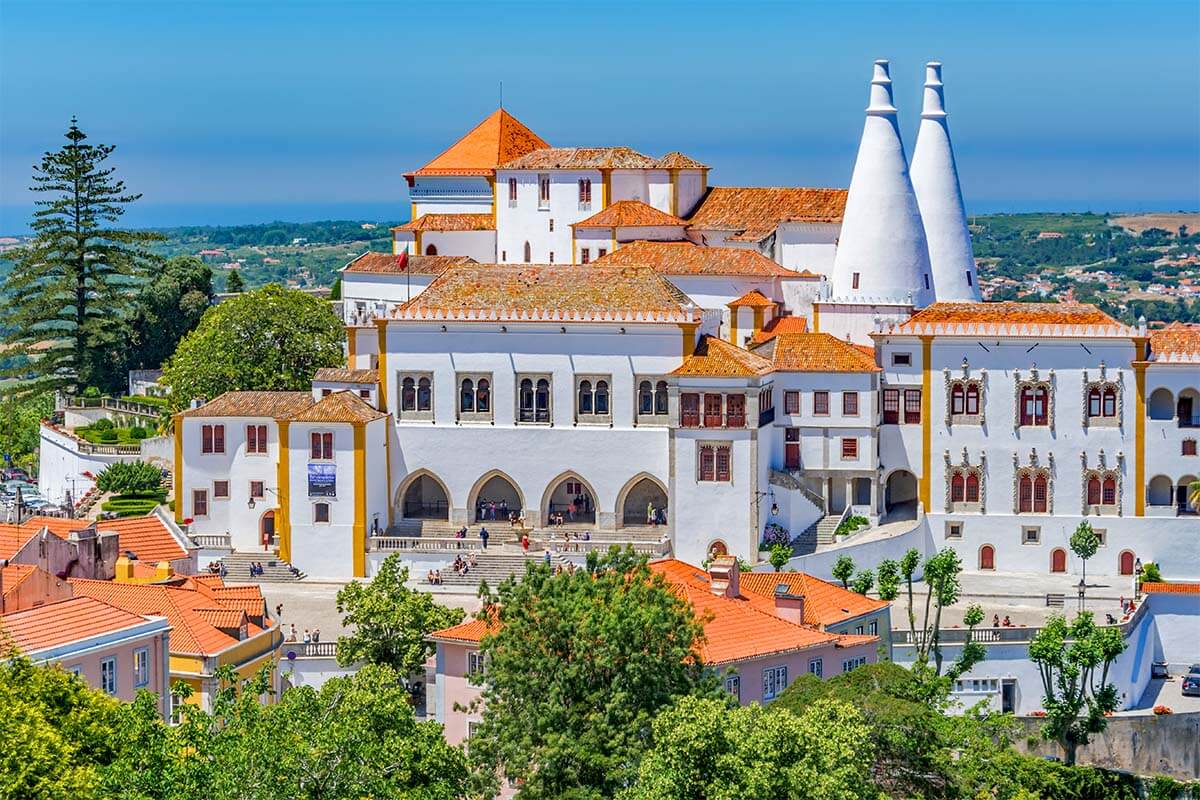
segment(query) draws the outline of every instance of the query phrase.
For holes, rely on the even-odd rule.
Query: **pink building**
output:
[[[720,677],[725,688],[743,704],[771,702],[797,677],[808,672],[825,678],[877,660],[879,635],[824,631],[823,609],[838,605],[837,628],[846,623],[871,620],[888,627],[887,603],[872,600],[800,573],[786,573],[787,579],[771,582],[757,577],[743,584],[736,558],[718,556],[707,570],[671,558],[650,563],[650,569],[663,575],[674,591],[705,619],[701,657]],[[480,697],[480,688],[470,681],[483,668],[478,646],[492,624],[477,619],[431,634],[436,647],[434,680],[431,695],[435,719],[444,725],[446,739],[454,745],[469,739],[472,724],[481,718],[481,707],[465,711]],[[810,588],[821,600],[807,604],[803,592]]]

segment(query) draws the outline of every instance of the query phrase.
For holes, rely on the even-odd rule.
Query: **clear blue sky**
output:
[[[1200,206],[1200,2],[756,2],[514,3],[436,2],[75,2],[0,0],[0,231],[22,228],[30,206],[29,172],[43,150],[56,147],[72,113],[94,141],[119,145],[114,159],[130,188],[146,195],[130,218],[136,224],[220,223],[334,217],[399,218],[407,209],[402,172],[420,166],[495,108],[501,79],[508,109],[554,145],[628,145],[655,156],[677,148],[714,166],[710,182],[726,185],[848,185],[873,58],[890,57],[906,143],[911,154],[926,59],[944,61],[950,122],[969,211],[1195,209]]]

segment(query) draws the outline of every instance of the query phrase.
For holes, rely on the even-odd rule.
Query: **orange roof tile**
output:
[[[309,407],[315,402],[309,392],[288,391],[228,391],[199,407],[181,412],[178,416],[185,417],[267,417],[275,419],[286,419]]]
[[[594,265],[647,265],[666,275],[781,277],[794,278],[803,276],[785,268],[753,249],[725,247],[703,247],[688,241],[671,242],[635,241],[623,245],[593,262]]]
[[[248,623],[247,615],[243,610],[224,608],[198,608],[194,610],[198,616],[210,625],[220,629],[239,629],[244,624]]]
[[[472,265],[452,268],[440,275],[421,293],[392,313],[397,319],[448,319],[490,321],[526,321],[543,320],[560,322],[611,321],[676,322],[693,320],[694,313],[690,299],[664,278],[648,267],[583,267],[575,265]]]
[[[577,228],[653,227],[685,226],[686,222],[674,216],[661,211],[643,202],[634,200],[623,200],[616,202],[591,216],[571,226]]]
[[[837,189],[789,187],[713,187],[687,222],[692,229],[727,231],[736,233],[731,239],[741,241],[758,241],[770,234],[783,222],[840,223],[845,209],[847,190]]]
[[[767,308],[777,306],[776,302],[769,299],[758,290],[752,290],[726,305],[731,308],[743,307],[758,308]]]
[[[500,169],[650,169],[655,167],[655,160],[628,147],[623,146],[611,147],[571,147],[559,148],[547,146],[500,163]]]
[[[501,108],[490,115],[464,136],[424,166],[405,177],[428,175],[492,175],[497,166],[535,150],[548,147],[547,143],[505,110]]]
[[[1056,336],[1109,336],[1126,337],[1136,334],[1136,329],[1123,325],[1093,305],[1070,302],[1052,303],[1005,302],[938,302],[920,310],[907,320],[881,334],[967,335]]]
[[[314,404],[289,418],[291,422],[343,423],[365,423],[384,418],[386,414],[371,406],[354,392],[344,390],[334,392],[323,397]]]
[[[485,621],[477,618],[471,618],[458,625],[432,632],[429,636],[430,639],[459,643],[471,643],[478,644],[486,634],[495,632],[499,626],[494,618]]]
[[[320,368],[315,371],[313,381],[362,384],[373,384],[378,382],[378,370],[368,369],[325,368]]]
[[[439,274],[450,266],[471,263],[475,261],[467,256],[411,256],[406,253],[398,255],[379,252],[365,252],[347,264],[341,271],[354,273],[375,274],[401,274],[434,275]]]
[[[654,167],[660,169],[693,169],[708,170],[708,166],[678,151],[674,151],[654,160]]]
[[[740,578],[740,587],[743,592],[753,595],[754,602],[765,608],[774,608],[776,586],[788,585],[788,593],[804,597],[804,622],[821,628],[883,609],[890,604],[886,601],[873,599],[804,573],[794,572],[742,572]]]
[[[446,214],[423,214],[416,219],[392,229],[393,231],[412,232],[454,232],[495,231],[495,221],[491,213],[448,213]]]
[[[807,318],[795,316],[776,316],[767,322],[762,330],[752,336],[751,346],[760,344],[782,333],[808,333]]]
[[[19,564],[8,564],[0,568],[0,586],[3,590],[3,596],[6,598],[15,593],[23,582],[31,576],[38,568],[31,565]]]
[[[756,354],[713,336],[702,336],[695,353],[684,359],[683,363],[669,374],[680,376],[726,377],[750,377],[769,373],[772,368],[771,362]]]
[[[1157,363],[1200,363],[1200,325],[1173,322],[1165,327],[1151,331],[1149,335],[1150,345],[1149,361]]]
[[[773,371],[796,372],[877,372],[881,369],[876,365],[873,355],[869,356],[860,348],[826,333],[780,333],[753,347],[754,353],[770,361]]]
[[[94,524],[99,532],[114,532],[118,534],[120,552],[131,551],[142,561],[153,562],[185,559],[189,553],[158,516],[151,514],[143,517],[129,517],[103,521],[76,520],[52,517],[34,517],[20,525],[21,535],[17,536],[16,525],[0,524],[0,558],[10,558],[33,535],[44,527],[60,538],[66,539],[71,532],[86,529]]]
[[[0,637],[0,653],[8,650],[6,638],[23,653],[31,654],[94,637],[139,627],[149,621],[144,616],[84,595],[37,607],[0,616],[0,628],[8,637]]]
[[[1142,583],[1141,588],[1144,593],[1157,594],[1196,594],[1200,595],[1200,583],[1178,583],[1156,582]]]

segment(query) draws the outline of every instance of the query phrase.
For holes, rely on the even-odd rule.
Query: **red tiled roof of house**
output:
[[[758,241],[770,234],[783,222],[840,223],[844,214],[847,190],[841,189],[790,187],[713,187],[689,219],[689,226],[696,230],[712,230],[733,232],[732,241]]]
[[[685,358],[682,364],[669,374],[680,376],[713,377],[747,377],[768,374],[772,369],[771,362],[761,356],[713,336],[702,336],[694,354]]]
[[[774,277],[796,278],[806,276],[785,268],[753,249],[726,247],[702,247],[689,241],[665,242],[639,240],[625,244],[593,262],[597,265],[648,265],[665,275]]]
[[[0,568],[0,587],[3,591],[3,597],[7,598],[14,594],[23,582],[31,576],[38,568],[31,565],[19,564],[8,564]]]
[[[780,333],[753,347],[752,352],[770,361],[773,371],[808,372],[877,372],[881,369],[876,365],[873,355],[868,355],[860,348],[826,333]]]
[[[505,110],[501,108],[491,114],[460,139],[424,166],[405,176],[443,175],[490,176],[497,166],[536,150],[548,147],[547,143]]]
[[[614,203],[580,222],[574,223],[572,227],[579,228],[658,227],[682,227],[686,225],[684,221],[674,216],[659,210],[643,202],[634,200],[622,200]]]
[[[501,162],[499,168],[504,169],[647,169],[655,168],[655,160],[626,146],[606,147],[551,147],[547,146],[527,153],[507,161]]]
[[[198,608],[194,610],[198,616],[210,625],[220,629],[239,629],[243,623],[248,622],[246,613],[240,609],[220,608]]]
[[[315,402],[310,392],[292,391],[229,391],[198,407],[181,412],[178,416],[185,417],[264,417],[278,420],[289,418],[310,406]]]
[[[678,151],[674,151],[654,160],[654,167],[660,169],[694,169],[705,170],[710,168],[708,166]]]
[[[762,330],[752,336],[751,346],[761,344],[782,333],[808,333],[807,318],[795,316],[776,316],[767,322]]]
[[[79,596],[0,616],[0,637],[0,654],[8,655],[10,644],[27,655],[73,642],[137,627],[147,622],[146,616],[141,615],[87,596]]]
[[[873,599],[804,573],[794,572],[742,572],[740,578],[740,588],[751,595],[754,602],[767,609],[774,608],[776,587],[782,584],[788,586],[788,594],[804,596],[804,622],[822,628],[883,609],[890,604],[886,601]]]
[[[1195,594],[1200,595],[1200,583],[1158,582],[1146,582],[1141,585],[1141,589],[1143,593],[1154,594]]]
[[[373,384],[378,382],[378,371],[371,369],[324,368],[318,368],[314,375],[313,381],[361,384]]]
[[[343,423],[366,423],[388,416],[370,405],[355,392],[343,390],[332,392],[288,419],[294,422]]]
[[[408,273],[418,275],[437,275],[452,266],[476,262],[468,256],[411,256],[406,253],[398,255],[379,252],[364,252],[341,269],[345,272],[371,274],[401,274]]]
[[[120,552],[131,551],[143,562],[171,561],[187,558],[188,552],[157,515],[151,514],[143,517],[130,517],[94,522],[98,532],[114,532],[118,534]],[[72,531],[84,530],[92,525],[93,521],[52,517],[33,517],[20,525],[20,536],[16,525],[0,524],[0,558],[9,558],[35,534],[44,527],[60,538],[66,539]]]
[[[1149,361],[1157,363],[1193,363],[1200,362],[1200,325],[1174,322],[1160,329],[1150,331],[1149,336],[1150,346]]]
[[[486,321],[524,321],[587,322],[596,321],[691,322],[695,314],[690,299],[650,267],[582,267],[575,265],[470,265],[450,269],[440,275],[421,293],[392,313],[398,319],[448,319]]]
[[[428,637],[434,640],[458,643],[478,644],[486,634],[494,632],[499,627],[494,618],[486,621],[473,617],[457,625],[432,632]]]
[[[392,229],[393,231],[412,232],[452,232],[495,231],[495,221],[491,213],[457,213],[435,214],[430,213],[421,215],[416,219]]]
[[[726,305],[731,308],[743,307],[758,308],[765,308],[774,307],[777,303],[771,300],[757,290],[752,290],[739,297]]]
[[[1054,303],[1005,302],[937,302],[919,311],[907,320],[878,335],[898,334],[919,335],[951,335],[1084,336],[1128,337],[1135,334],[1135,329],[1122,324],[1093,305],[1070,302]]]

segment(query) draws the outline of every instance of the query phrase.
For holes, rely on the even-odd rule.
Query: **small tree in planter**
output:
[[[770,562],[776,572],[781,571],[783,567],[787,564],[792,555],[792,549],[790,545],[780,544],[775,544],[770,546]]]
[[[844,588],[849,588],[849,582],[855,571],[855,566],[853,561],[849,555],[842,555],[837,560],[832,570],[832,576],[842,582]]]
[[[1083,561],[1082,582],[1086,585],[1086,561],[1094,556],[1098,550],[1100,544],[1099,539],[1091,525],[1087,520],[1082,520],[1069,540],[1071,551]]]

